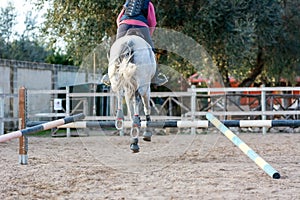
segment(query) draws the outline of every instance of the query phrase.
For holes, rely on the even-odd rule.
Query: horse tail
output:
[[[137,69],[137,65],[132,62],[134,54],[133,43],[134,42],[130,40],[123,46],[120,57],[119,72],[119,79],[118,86],[116,87],[120,88],[123,86],[129,90],[127,91],[126,91],[131,98],[135,93],[137,89],[137,82],[135,76],[134,76]]]

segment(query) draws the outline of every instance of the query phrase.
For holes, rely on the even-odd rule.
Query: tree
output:
[[[16,23],[16,16],[17,16],[15,8],[11,2],[9,2],[7,7],[3,8],[1,8],[0,17],[0,35],[5,41],[6,42],[10,41],[10,40],[13,35],[13,27]]]
[[[282,19],[284,22],[282,29],[282,33],[278,39],[279,43],[278,42],[277,48],[274,49],[273,54],[276,58],[276,62],[272,63],[275,66],[279,66],[278,68],[274,67],[270,70],[272,70],[277,73],[276,80],[280,80],[280,78],[285,78],[292,83],[296,83],[294,77],[299,76],[300,66],[300,30],[296,27],[300,26],[300,1],[286,0],[282,1],[283,7],[282,13],[283,11]]]
[[[116,0],[91,0],[87,1],[73,0],[67,0],[63,1],[59,0],[51,0],[51,6],[46,15],[47,20],[42,29],[44,33],[50,41],[50,43],[54,48],[58,43],[63,42],[66,44],[66,48],[71,54],[72,58],[77,65],[81,63],[82,59],[95,47],[102,42],[103,38],[114,35],[116,30],[116,26],[115,19],[121,6],[120,2]],[[45,0],[39,0],[37,6],[41,7],[45,2]]]
[[[14,32],[14,26],[17,24],[16,19],[17,13],[15,8],[13,4],[9,2],[8,6],[0,9],[0,58],[26,61],[41,62],[46,62],[48,61],[54,64],[71,64],[67,56],[60,53],[58,53],[54,50],[51,51],[47,50],[47,45],[41,38],[38,32],[37,24],[36,20],[36,16],[33,16],[31,10],[27,14],[24,22],[26,29],[22,33]],[[57,59],[50,59],[55,57]],[[60,59],[57,58],[60,57]]]
[[[163,1],[153,0],[157,12],[158,26],[175,30],[183,33],[191,37],[206,48],[213,59],[223,77],[224,81],[229,85],[229,77],[233,76],[241,82],[240,86],[249,86],[255,81],[272,82],[274,79],[278,81],[280,77],[292,79],[290,74],[295,72],[300,55],[299,40],[299,30],[294,27],[299,27],[300,6],[298,1],[286,0],[230,0],[226,1],[212,0],[174,0],[171,7],[169,1]],[[104,38],[113,36],[116,31],[115,19],[122,6],[120,2],[115,0],[106,1],[102,0],[92,0],[88,1],[78,0],[52,0],[52,5],[47,14],[47,21],[43,29],[44,33],[49,36],[53,44],[59,42],[60,37],[67,44],[67,48],[72,54],[75,64],[79,64],[84,56],[98,45]],[[166,55],[161,57],[167,62],[172,62],[178,71],[185,72],[187,77],[193,70],[186,70],[187,61],[167,51]],[[39,0],[40,6],[47,0]]]
[[[240,86],[248,86],[255,81],[271,81],[274,77],[278,81],[280,77],[293,78],[288,75],[295,71],[295,64],[299,56],[299,31],[293,30],[290,27],[297,27],[296,22],[299,23],[299,2],[290,0],[284,1],[264,0],[260,1],[254,0],[238,0],[220,1],[216,0],[204,1],[185,1],[177,0],[173,5],[168,7],[168,2],[162,2],[158,1],[160,20],[161,18],[161,26],[165,26],[182,31],[196,40],[203,45],[213,58],[221,73],[225,82],[229,86],[229,76],[233,76],[241,82]]]
[[[0,50],[0,56],[1,58],[5,58],[9,56],[10,54],[8,46],[6,44],[10,42],[13,35],[13,27],[16,23],[16,14],[15,7],[11,4],[13,3],[9,2],[7,7],[3,8],[0,8],[0,45],[1,43]]]
[[[71,57],[66,54],[61,53],[61,50],[58,50],[58,51],[54,49],[52,49],[51,54],[46,57],[45,61],[46,63],[55,64],[70,65],[74,65],[74,63]]]

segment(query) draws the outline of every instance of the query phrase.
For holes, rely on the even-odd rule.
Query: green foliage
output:
[[[7,57],[10,53],[8,52],[9,48],[7,47],[6,43],[10,41],[10,39],[13,35],[12,34],[13,30],[12,29],[16,22],[15,23],[16,16],[15,9],[13,6],[11,2],[10,2],[6,8],[0,8],[0,58],[2,58]]]
[[[298,1],[248,0],[235,0],[223,1],[215,0],[203,1],[176,1],[170,7],[167,2],[156,1],[160,11],[157,12],[160,26],[166,27],[181,31],[190,36],[203,45],[212,57],[215,63],[223,76],[224,82],[229,81],[229,76],[233,76],[239,80],[242,86],[248,86],[254,81],[272,81],[281,77],[292,79],[295,77],[285,75],[295,71],[297,60],[299,57],[299,30],[292,30],[287,27],[299,27],[299,21],[300,7]]]
[[[6,8],[0,8],[0,37],[6,42],[8,42],[13,35],[13,27],[16,23],[16,13],[15,8],[10,1],[8,5]]]
[[[159,27],[168,28],[186,34],[202,45],[208,51],[223,77],[224,81],[228,84],[230,76],[234,76],[244,86],[248,86],[255,81],[261,81],[265,82],[278,81],[280,77],[292,79],[299,64],[300,51],[299,44],[300,32],[299,28],[300,10],[300,2],[291,0],[229,0],[225,1],[215,0],[196,0],[188,1],[184,0],[166,1],[153,0],[156,10]],[[124,1],[111,0],[107,1],[101,0],[51,0],[51,6],[47,14],[47,21],[43,28],[44,34],[48,36],[53,45],[63,41],[67,44],[66,49],[71,53],[70,55],[76,64],[81,63],[84,57],[101,42],[103,38],[115,35],[116,31],[116,25],[115,21]],[[165,52],[160,60],[187,76],[193,73],[193,69],[186,60],[171,52]],[[39,0],[40,6],[47,0]]]
[[[16,19],[17,13],[15,7],[10,2],[6,8],[1,8],[0,13],[0,58],[26,61],[39,62],[48,62],[55,64],[72,64],[68,58],[68,57],[62,54],[47,50],[46,45],[39,36],[37,28],[37,24],[34,16],[32,16],[32,12],[28,11],[26,18],[24,22],[26,28],[21,34],[14,31],[14,27],[17,23]]]
[[[91,0],[87,1],[83,0],[67,0],[63,1],[59,0],[52,0],[51,6],[46,15],[47,20],[43,28],[43,32],[49,39],[53,47],[62,40],[66,43],[66,47],[70,52],[75,64],[80,64],[83,58],[102,41],[105,36],[111,36],[115,34],[116,30],[116,17],[122,5],[119,1]],[[46,1],[44,0],[39,0],[40,6]]]
[[[54,64],[71,65],[74,65],[74,63],[71,57],[66,54],[63,54],[58,52],[54,50],[52,50],[50,54],[45,58],[45,62],[47,63]]]
[[[14,40],[14,41],[7,44],[8,48],[9,48],[8,52],[11,54],[7,55],[6,59],[10,59],[26,61],[39,62],[44,62],[46,57],[48,56],[49,52],[45,50],[45,48],[41,46],[35,41],[30,41],[29,39],[25,38],[21,38],[18,40]]]

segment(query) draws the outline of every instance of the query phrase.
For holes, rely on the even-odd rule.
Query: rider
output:
[[[118,26],[116,39],[122,37],[126,34],[128,30],[134,30],[136,35],[143,37],[150,45],[154,52],[154,45],[151,37],[155,29],[156,23],[156,19],[154,6],[150,0],[126,0],[125,5],[124,3],[123,8],[119,14],[117,20],[117,24]],[[164,85],[168,80],[164,74],[160,73],[160,78],[157,70],[151,82],[156,85]],[[109,78],[107,74],[102,78],[102,82],[106,84],[110,84]]]

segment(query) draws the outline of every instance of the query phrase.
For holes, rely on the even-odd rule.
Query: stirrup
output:
[[[111,84],[108,74],[106,74],[102,77],[101,82],[108,86],[112,85]]]

